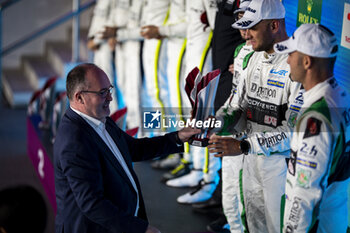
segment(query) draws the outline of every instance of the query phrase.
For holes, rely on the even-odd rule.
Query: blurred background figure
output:
[[[164,113],[170,116],[170,119],[175,122],[177,120],[183,120],[182,116],[183,112],[183,102],[181,98],[181,94],[184,90],[183,86],[184,86],[183,82],[185,74],[185,61],[184,61],[186,46],[186,33],[187,27],[185,7],[186,9],[186,1],[182,0],[171,0],[169,8],[169,17],[166,23],[163,25],[158,26],[154,25],[147,25],[143,27],[142,35],[147,39],[160,39],[162,44],[167,46],[162,46],[162,52],[164,49],[165,56],[161,58],[165,64],[166,71],[165,73],[160,71],[158,76],[159,98],[164,106]],[[157,160],[152,163],[152,167],[158,169],[174,169],[179,163],[181,158],[181,154],[173,154],[162,160]],[[170,126],[167,130],[173,130]],[[163,178],[163,181],[168,180]]]
[[[203,0],[199,1],[188,1],[186,6],[187,28],[187,33],[186,54],[185,58],[186,66],[186,74],[190,73],[193,68],[198,67],[202,74],[204,75],[212,70],[211,43],[215,17],[217,9],[216,1],[211,0]],[[174,175],[173,179],[168,180],[166,184],[171,187],[199,187],[194,191],[188,192],[178,197],[177,202],[184,204],[192,204],[206,201],[211,198],[219,181],[219,176],[218,171],[221,167],[221,163],[219,158],[209,157],[208,151],[204,148],[194,146],[190,146],[189,153],[185,151],[184,159],[181,165],[184,169],[187,164],[192,164],[190,173],[179,177]],[[183,97],[184,114],[189,114],[189,110],[191,107],[190,103],[186,95]]]
[[[138,127],[138,136],[142,136],[141,107],[142,79],[142,73],[141,50],[143,41],[143,37],[141,37],[141,24],[144,7],[144,0],[140,1],[132,1],[125,17],[127,20],[125,27],[116,27],[108,41],[111,46],[117,46],[123,49],[123,52],[118,55],[119,63],[124,66],[119,69],[118,74],[120,78],[117,79],[120,86],[120,90],[122,94],[124,102],[127,108],[127,116],[126,118],[127,128],[130,129]]]
[[[41,233],[45,231],[46,224],[47,218],[47,211],[46,206],[44,200],[39,192],[32,187],[25,185],[5,189],[0,192],[0,233],[11,233],[30,232]]]
[[[114,49],[109,46],[106,38],[103,38],[103,32],[108,24],[108,18],[110,17],[112,8],[112,0],[98,0],[94,9],[93,13],[88,34],[88,40],[87,45],[89,49],[93,51],[93,63],[100,67],[106,73],[109,78],[111,83],[115,86],[115,75],[113,67],[113,53]],[[114,113],[118,108],[117,100],[118,102],[117,95],[113,95],[113,100],[110,104],[111,113]]]
[[[131,4],[129,0],[110,0],[111,2],[110,9],[110,13],[108,17],[107,23],[107,27],[104,28],[103,33],[103,37],[108,40],[108,43],[111,49],[115,51],[114,61],[116,78],[116,82],[111,83],[118,88],[122,94],[125,89],[126,78],[125,71],[126,64],[124,59],[125,53],[125,47],[123,43],[115,43],[117,42],[108,39],[115,37],[117,29],[126,27],[128,21],[128,17],[130,8],[130,4]],[[123,99],[123,105],[125,104]],[[110,112],[113,113],[113,111]]]
[[[146,39],[158,39],[162,40],[162,43],[166,43],[166,45],[163,49],[165,50],[165,55],[164,59],[166,60],[166,72],[160,75],[157,82],[168,84],[160,89],[159,97],[164,105],[164,109],[167,114],[180,114],[181,110],[182,102],[180,93],[183,89],[180,83],[184,78],[185,73],[184,62],[184,58],[186,46],[186,31],[187,27],[185,11],[186,1],[184,0],[170,0],[169,5],[168,18],[165,24],[157,26],[158,25],[147,25],[142,28],[142,36]]]
[[[158,38],[145,38],[142,51],[142,61],[144,72],[144,86],[147,94],[148,100],[143,105],[144,107],[153,108],[162,108],[162,112],[164,112],[164,105],[163,101],[160,96],[161,90],[162,89],[166,90],[168,86],[165,78],[160,79],[160,77],[166,77],[166,43]],[[142,26],[151,25],[158,26],[165,25],[169,18],[169,12],[170,0],[145,0],[144,3],[144,8],[143,15]],[[148,33],[149,28],[141,27],[141,34]]]

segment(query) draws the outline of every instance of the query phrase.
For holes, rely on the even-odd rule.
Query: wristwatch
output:
[[[249,142],[243,139],[240,143],[240,146],[239,147],[243,154],[247,155],[251,147]]]

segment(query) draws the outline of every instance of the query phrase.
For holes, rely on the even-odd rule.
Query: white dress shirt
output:
[[[89,116],[71,107],[71,109],[83,118],[96,132],[102,139],[108,147],[112,152],[120,164],[123,168],[134,188],[137,194],[137,203],[135,212],[134,216],[137,216],[138,211],[139,207],[139,196],[137,187],[135,182],[125,161],[122,155],[117,146],[107,131],[105,127],[105,122],[103,122],[99,120]]]

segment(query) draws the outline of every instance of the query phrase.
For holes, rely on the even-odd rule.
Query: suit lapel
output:
[[[141,190],[140,184],[139,184],[137,176],[132,166],[132,159],[130,154],[127,148],[123,145],[122,141],[125,141],[121,138],[122,136],[122,132],[120,128],[116,125],[114,121],[109,118],[107,118],[106,123],[106,129],[116,144],[121,153],[124,158],[137,186],[139,195],[139,207],[138,216],[146,221],[148,221],[144,202]]]
[[[121,142],[124,141],[121,137],[121,132],[120,128],[118,131],[116,124],[108,118],[107,117],[106,124],[106,129],[107,131],[110,135],[117,146],[125,161],[130,171],[133,171],[132,165],[132,161],[128,148],[125,147],[128,145],[125,145]]]
[[[121,142],[126,141],[120,137],[122,137],[121,133],[121,129],[119,129],[117,125],[111,119],[107,118],[106,123],[106,129],[107,131],[110,135],[120,151],[129,169],[130,173],[131,173],[138,188],[138,189],[140,193],[140,188],[139,184],[138,179],[132,165],[132,159],[130,153],[126,147],[128,145],[125,145]]]

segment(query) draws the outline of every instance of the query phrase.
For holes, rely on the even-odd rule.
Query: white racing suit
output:
[[[286,188],[286,197],[284,217],[283,232],[328,232],[326,233],[346,232],[348,223],[347,196],[347,190],[349,183],[350,169],[350,112],[349,95],[339,86],[334,78],[329,79],[316,85],[311,89],[304,93],[304,103],[301,115],[297,122],[291,143],[291,157],[289,161],[288,168]]]
[[[226,156],[222,158],[222,200],[223,210],[227,220],[230,226],[231,233],[238,233],[244,231],[243,225],[241,221],[241,216],[240,214],[243,209],[242,202],[240,198],[240,191],[239,184],[240,176],[242,173],[243,159],[243,155],[239,155],[237,156]],[[234,72],[232,82],[232,91],[230,96],[223,106],[216,112],[216,117],[223,116],[225,115],[225,109],[230,108],[230,103],[233,97],[237,91],[237,87],[242,77],[244,61],[244,59],[249,53],[253,53],[252,45],[248,45],[244,42],[235,49],[234,58]],[[238,132],[242,131],[245,126],[245,123],[239,123],[240,127],[242,127],[242,130],[237,129],[234,131]]]
[[[143,85],[140,79],[141,74],[139,53],[141,46],[139,41],[144,40],[141,36],[141,26],[148,25],[154,25],[158,26],[166,22],[169,3],[167,0],[148,0],[132,1],[132,5],[128,9],[129,0],[114,0],[121,1],[121,5],[115,8],[115,14],[119,13],[112,21],[115,26],[122,27],[117,32],[116,39],[121,42],[116,45],[116,58],[117,76],[118,84],[122,90],[126,105],[130,109],[127,117],[128,127],[131,128],[141,124],[140,114],[141,98],[141,89]],[[164,63],[160,63],[164,55],[160,55],[161,47],[161,41],[154,39],[150,40],[145,40],[142,50],[142,62],[144,70],[144,79],[147,95],[148,93],[148,102],[143,103],[146,107],[159,106],[159,98],[158,83],[156,84],[155,79],[158,78],[158,67],[164,67]],[[165,84],[159,85],[164,86]]]
[[[186,10],[186,14],[188,26],[187,29],[186,58],[186,76],[194,67],[198,67],[203,76],[212,70],[212,55],[211,48],[212,32],[214,28],[216,12],[217,12],[217,5],[215,0],[198,0],[194,1],[187,1]],[[202,170],[204,173],[204,181],[208,183],[213,182],[218,183],[219,179],[218,171],[221,167],[221,163],[220,159],[213,156],[209,156],[208,150],[205,148],[190,146],[190,154],[185,154],[185,159],[193,162],[193,168],[196,170]],[[187,96],[183,95],[183,106],[186,108],[184,112],[189,112],[190,107],[190,103]],[[204,25],[201,19],[205,13],[209,25]]]
[[[148,100],[149,101],[142,104],[146,107],[160,108],[164,109],[164,105],[162,101],[160,94],[165,93],[160,91],[160,89],[167,90],[167,85],[166,80],[158,77],[166,77],[166,44],[162,40],[154,39],[145,39],[143,46],[142,59],[144,71],[144,79]],[[169,12],[170,0],[144,0],[144,8],[142,16],[142,26],[147,25],[151,25],[160,26],[165,24],[168,20]],[[163,95],[163,99],[165,98]]]
[[[186,30],[187,26],[185,13],[186,1],[184,0],[171,0],[170,2],[169,17],[165,25],[159,26],[159,31],[160,35],[166,37],[162,40],[166,40],[166,57],[167,61],[166,72],[166,77],[162,77],[167,79],[168,89],[161,89],[161,94],[165,109],[167,113],[173,116],[177,115],[182,113],[181,88],[180,81],[184,79],[185,72],[184,69],[185,61],[184,63],[184,58],[186,46]],[[174,116],[173,120],[176,120]]]
[[[98,49],[94,51],[93,63],[100,67],[107,75],[110,80],[111,84],[115,83],[114,77],[114,73],[112,64],[113,60],[112,52],[106,40],[102,40],[99,33],[103,31],[105,26],[107,26],[109,16],[111,10],[112,0],[98,0],[94,9],[92,17],[88,34],[88,39],[93,39],[94,43],[99,45]],[[110,104],[111,113],[113,113],[118,109],[116,95],[113,95],[113,99]]]
[[[141,93],[142,89],[141,64],[141,42],[143,38],[140,33],[140,28],[143,5],[143,1],[132,1],[132,5],[129,8],[126,27],[117,30],[116,38],[123,48],[123,53],[119,54],[119,56],[122,60],[125,68],[122,77],[126,77],[127,80],[122,84],[123,86],[122,92],[125,103],[127,107],[127,124],[129,128],[139,127],[139,133],[142,129],[141,112]]]
[[[126,27],[128,20],[130,4],[129,0],[112,0],[112,6],[110,16],[108,22],[108,26],[113,27],[122,28]],[[117,84],[123,95],[123,90],[125,90],[126,77],[126,67],[124,59],[125,53],[124,44],[122,43],[117,43],[115,49],[115,64],[117,79]]]
[[[243,67],[249,64],[242,75],[247,77],[242,78],[238,86],[237,91],[224,115],[224,124],[222,132],[230,132],[237,125],[237,121],[242,113],[246,114],[247,125],[246,130],[247,136],[246,140],[250,143],[250,149],[248,155],[244,156],[242,182],[240,186],[243,195],[244,205],[242,223],[248,228],[250,232],[280,232],[280,217],[281,199],[284,193],[286,171],[287,169],[285,158],[289,155],[290,147],[291,130],[299,110],[302,103],[300,88],[300,84],[291,81],[289,77],[289,66],[286,62],[288,55],[267,54],[264,52],[256,52],[248,55],[244,60]]]

